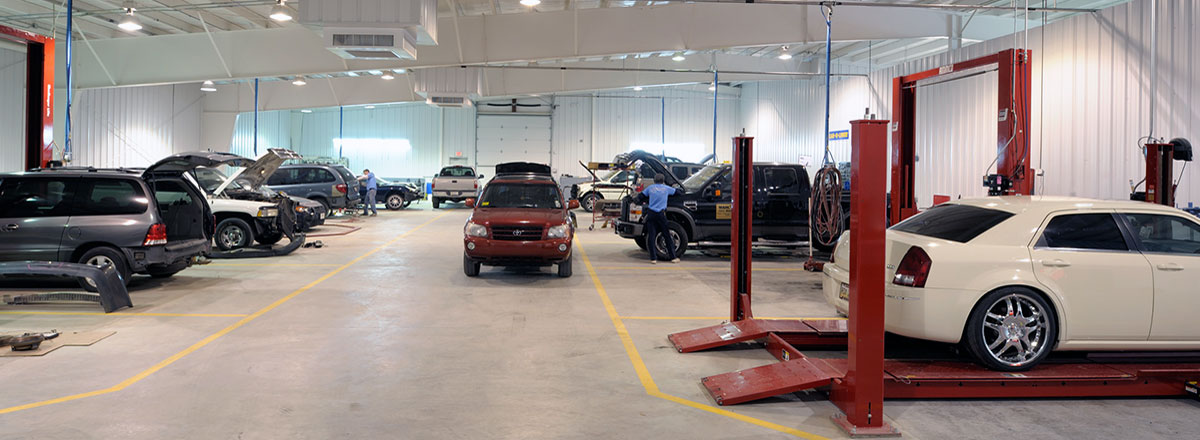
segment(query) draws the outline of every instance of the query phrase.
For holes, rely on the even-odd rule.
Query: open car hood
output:
[[[226,165],[243,167],[252,165],[254,161],[234,154],[221,152],[189,152],[172,155],[165,158],[145,169],[144,175],[150,175],[160,173],[183,173],[191,171],[198,167],[214,167],[222,165]]]
[[[614,159],[613,163],[621,168],[627,168],[639,161],[648,166],[656,173],[664,175],[665,183],[671,186],[680,185],[683,183],[672,174],[663,163],[659,156],[640,150],[634,151],[618,154]],[[654,177],[652,176],[641,176],[644,177]]]
[[[224,183],[214,190],[214,194],[220,194],[227,188],[230,183],[235,181],[247,188],[256,189],[262,185],[276,170],[288,160],[300,159],[301,155],[291,150],[274,148],[268,150],[255,161],[235,156],[249,163],[242,164],[224,163],[227,165],[244,167],[241,171],[227,179]]]

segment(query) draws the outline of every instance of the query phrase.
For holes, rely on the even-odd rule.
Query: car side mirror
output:
[[[705,188],[703,192],[703,196],[707,198],[713,198],[720,197],[721,193],[720,189],[718,189],[714,184]]]
[[[476,200],[473,198],[469,198],[465,200],[465,206],[469,208],[474,208],[475,206]]]
[[[579,201],[573,199],[568,202],[568,209],[571,210],[577,209],[581,206],[580,205]]]

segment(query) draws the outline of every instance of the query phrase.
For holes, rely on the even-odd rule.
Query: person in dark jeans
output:
[[[374,173],[368,169],[364,169],[362,176],[358,178],[359,181],[363,181],[366,189],[366,196],[364,203],[363,211],[362,215],[367,216],[369,210],[371,216],[377,216],[376,197],[378,184]]]
[[[672,264],[680,261],[675,254],[675,244],[670,234],[665,211],[669,196],[676,194],[676,189],[664,184],[665,178],[664,174],[656,174],[654,178],[654,184],[644,189],[641,193],[650,199],[646,209],[647,247],[651,256],[651,264],[657,264],[658,256],[657,242],[658,234],[663,234],[666,250]]]

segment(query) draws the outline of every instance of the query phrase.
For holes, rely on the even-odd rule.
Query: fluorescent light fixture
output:
[[[366,105],[365,108],[368,109],[374,109],[377,107],[373,105]]]
[[[716,91],[717,88],[715,84],[710,84],[710,86],[708,88],[709,91]]]
[[[295,79],[292,83],[294,85],[299,86],[303,86],[307,84],[307,83],[303,76],[300,76]]]
[[[643,87],[641,86],[636,86],[632,88],[634,89],[632,90],[637,91],[642,91],[643,89]]]
[[[206,92],[213,92],[217,91],[214,84],[212,80],[207,80],[202,83],[200,90]]]
[[[394,72],[398,74],[402,74],[406,73],[406,69],[394,69]]]
[[[384,80],[392,80],[395,78],[392,74],[388,73],[385,73],[380,77]]]
[[[301,112],[306,114],[314,112],[310,109],[302,109]]]
[[[684,52],[677,52],[672,58],[673,61],[677,61],[678,62],[683,61],[686,59],[683,53]]]
[[[140,24],[140,20],[134,15],[134,8],[126,8],[126,15],[122,18],[118,24],[118,27],[126,31],[132,32],[140,30],[144,27]]]
[[[542,0],[520,0],[520,4],[530,7],[536,6],[540,4]]]
[[[276,5],[272,7],[269,16],[273,20],[281,22],[291,21],[293,18],[285,4],[285,0],[277,0]]]

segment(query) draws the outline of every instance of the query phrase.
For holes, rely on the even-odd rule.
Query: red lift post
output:
[[[25,168],[45,167],[53,158],[53,109],[54,77],[54,52],[55,40],[52,38],[0,25],[0,38],[22,44],[27,47],[26,58],[27,74],[25,113],[26,128],[25,133],[26,150],[25,155]]]
[[[1031,50],[1009,49],[995,54],[899,77],[893,78],[892,159],[891,180],[892,184],[890,222],[894,225],[918,212],[915,199],[916,123],[916,106],[917,82],[995,65],[998,72],[998,126],[996,174],[989,176],[986,182],[996,195],[1034,195],[1034,175],[1030,166]]]

